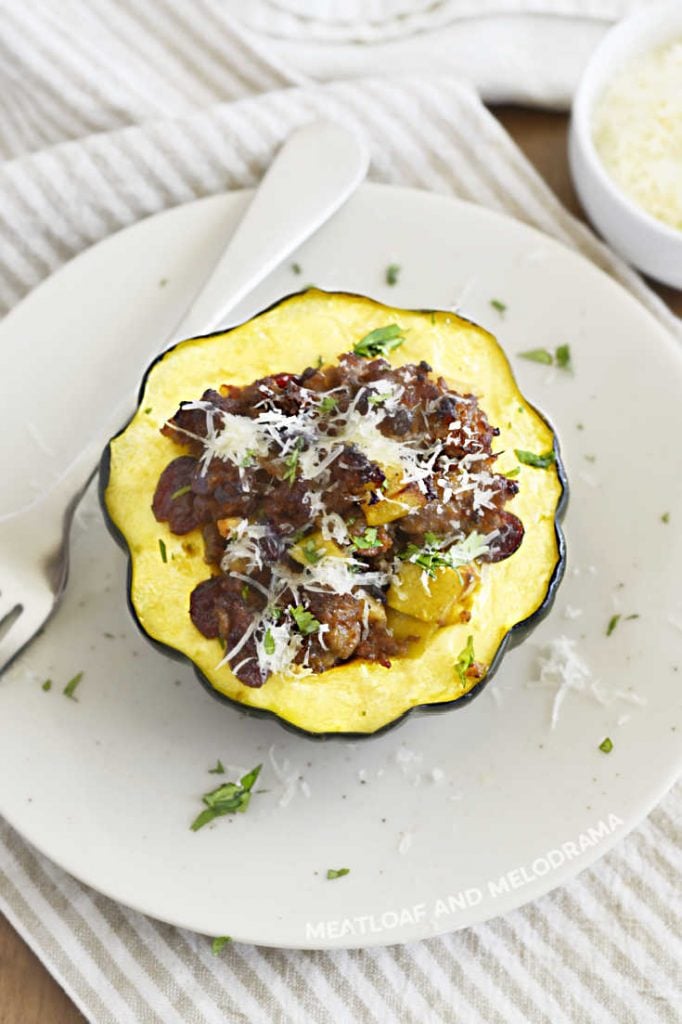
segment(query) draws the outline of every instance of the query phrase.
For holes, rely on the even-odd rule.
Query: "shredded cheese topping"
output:
[[[637,204],[658,219],[682,231],[682,38],[642,55],[628,63],[614,78],[594,110],[593,135],[596,148],[609,174]]]
[[[489,458],[474,432],[457,420],[448,427],[462,436],[465,453],[458,460],[445,454],[447,439],[433,441],[425,414],[423,431],[403,440],[385,435],[380,428],[385,419],[398,412],[404,389],[390,380],[376,380],[362,386],[345,410],[339,410],[335,394],[344,388],[318,392],[301,388],[302,401],[297,411],[289,416],[275,403],[275,393],[265,382],[258,387],[262,396],[249,415],[235,415],[205,400],[183,403],[183,409],[203,411],[206,418],[206,437],[200,437],[180,428],[173,428],[201,442],[200,470],[204,476],[215,459],[237,466],[245,490],[249,490],[245,470],[261,460],[283,480],[303,479],[308,485],[303,499],[308,505],[311,525],[315,523],[325,541],[332,541],[341,549],[339,558],[325,554],[294,572],[279,559],[266,560],[271,579],[267,588],[251,574],[265,568],[262,541],[272,533],[269,525],[252,523],[244,517],[230,525],[220,569],[262,594],[268,602],[220,661],[238,672],[254,655],[237,659],[250,640],[262,674],[307,671],[307,654],[295,664],[304,642],[290,604],[285,610],[276,605],[286,592],[299,605],[305,592],[351,595],[365,602],[362,613],[363,637],[368,635],[372,601],[366,589],[386,587],[397,575],[402,559],[424,565],[416,554],[393,559],[392,571],[375,571],[360,559],[344,517],[326,508],[325,499],[331,467],[349,451],[358,450],[402,487],[412,485],[433,498],[432,481],[441,487],[443,505],[458,495],[471,493],[474,511],[490,508],[501,482],[479,464]],[[484,535],[458,532],[458,521],[452,520],[450,534],[422,548],[422,557],[438,551],[442,563],[455,569],[486,555],[498,531]],[[329,627],[312,619],[321,648],[326,649],[325,634]],[[475,402],[473,396],[452,395],[457,403]],[[427,592],[430,572],[425,569],[421,578]],[[291,549],[297,538],[292,536],[283,543]],[[377,488],[375,501],[384,501],[384,494]],[[457,485],[452,487],[452,473],[456,473]]]

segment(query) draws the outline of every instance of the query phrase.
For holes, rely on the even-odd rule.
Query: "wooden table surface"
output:
[[[0,1024],[81,1024],[85,1019],[66,996],[39,961],[4,918],[0,915]],[[567,115],[510,107],[494,108],[496,115],[567,208],[577,215],[582,216],[570,179],[566,154]],[[651,283],[653,287],[677,314],[682,316],[682,292]]]

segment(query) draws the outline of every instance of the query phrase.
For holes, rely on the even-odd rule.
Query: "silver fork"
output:
[[[248,208],[210,277],[173,333],[171,341],[218,329],[231,309],[337,211],[365,177],[369,158],[366,148],[353,133],[333,123],[320,120],[295,131],[285,142],[261,183]],[[64,471],[55,485],[23,509],[0,518],[0,674],[46,623],[63,593],[68,574],[70,523],[87,485],[96,473],[99,457],[108,439],[123,426],[133,411],[130,395],[105,417],[76,458]]]

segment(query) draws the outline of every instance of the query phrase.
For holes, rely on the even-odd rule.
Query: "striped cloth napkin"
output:
[[[217,0],[196,0],[191,6],[164,0],[26,0],[4,6],[0,29],[0,211],[5,239],[0,258],[0,305],[7,310],[42,279],[85,247],[139,218],[198,197],[255,183],[290,129],[319,115],[335,118],[365,135],[372,150],[372,178],[452,194],[509,212],[582,251],[619,280],[673,331],[680,326],[653,294],[558,203],[469,87],[447,75],[369,78],[315,85],[281,66],[249,32],[235,25]],[[289,951],[234,945],[215,958],[208,938],[167,926],[124,908],[75,881],[36,852],[6,824],[0,823],[0,907],[89,1020],[102,1024],[196,1024],[329,1021],[507,1024],[571,1024],[612,1020],[621,1024],[678,1021],[682,950],[673,902],[679,861],[675,829],[682,804],[680,792],[671,794],[647,821],[589,871],[535,903],[501,918],[442,938],[384,949],[324,952]]]
[[[324,81],[366,75],[369,69],[378,74],[392,74],[398,66],[404,73],[441,71],[448,74],[455,67],[459,78],[474,85],[486,102],[512,102],[561,108],[568,106],[586,61],[610,23],[653,0],[248,0],[223,0],[226,9],[242,24],[267,38],[270,53],[315,79]]]

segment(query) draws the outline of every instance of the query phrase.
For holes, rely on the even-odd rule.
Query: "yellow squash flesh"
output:
[[[564,489],[556,464],[544,470],[522,465],[518,476],[519,494],[505,506],[522,520],[526,532],[518,552],[502,562],[481,566],[481,579],[473,594],[470,622],[437,627],[402,616],[395,618],[399,634],[420,636],[407,657],[394,659],[389,670],[375,663],[357,661],[320,674],[270,677],[260,689],[248,688],[235,677],[227,665],[217,667],[224,653],[219,642],[205,639],[189,619],[190,594],[196,585],[210,575],[199,530],[180,538],[156,521],[150,505],[161,472],[182,450],[158,431],[182,401],[199,398],[205,389],[225,384],[244,385],[274,372],[298,372],[318,362],[332,363],[372,329],[395,323],[404,328],[406,341],[387,357],[394,366],[424,360],[460,392],[473,391],[492,424],[499,427],[497,472],[507,472],[517,467],[516,448],[542,454],[554,447],[554,436],[548,425],[520,394],[503,351],[489,332],[448,312],[417,312],[387,307],[364,297],[311,290],[287,299],[230,332],[184,341],[160,358],[149,370],[137,413],[122,433],[113,439],[104,462],[104,501],[107,514],[128,545],[131,562],[130,601],[141,627],[150,638],[187,657],[216,691],[249,708],[267,710],[309,734],[374,733],[403,716],[412,707],[457,701],[477,682],[463,684],[454,667],[471,634],[477,662],[488,668],[511,629],[540,610],[556,582],[562,554],[556,520]],[[160,541],[165,545],[166,563],[161,558]]]

